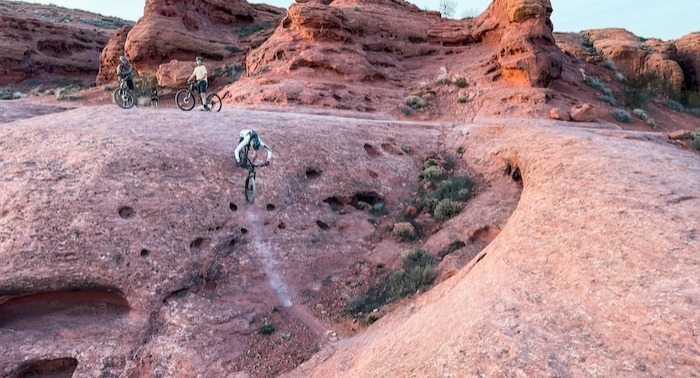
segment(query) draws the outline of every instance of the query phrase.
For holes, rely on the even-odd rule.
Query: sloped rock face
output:
[[[16,84],[29,79],[44,81],[65,77],[87,81],[95,77],[100,67],[100,53],[120,21],[91,13],[55,7],[4,1],[0,1],[0,85]],[[114,21],[109,23],[103,20]]]
[[[247,56],[247,69],[252,78],[239,82],[223,92],[230,101],[291,103],[316,105],[370,111],[375,110],[380,99],[394,100],[398,104],[422,83],[434,81],[442,75],[449,78],[468,74],[476,81],[515,83],[525,86],[545,86],[561,73],[561,53],[553,40],[549,18],[552,9],[548,2],[496,1],[479,19],[451,20],[442,19],[434,12],[423,12],[407,2],[386,0],[378,1],[337,0],[299,2],[291,6],[287,16],[268,41]],[[473,52],[478,49],[480,56],[492,56],[491,62],[474,59]]]
[[[147,0],[144,15],[128,34],[123,44],[124,50],[139,74],[155,74],[160,64],[175,60],[193,62],[196,56],[203,56],[210,73],[234,61],[243,62],[245,54],[251,45],[251,34],[270,32],[284,15],[284,9],[261,4],[249,4],[244,0],[227,1],[217,0],[193,1],[195,0],[172,2],[161,0]],[[116,69],[115,53],[103,55],[104,66],[107,71]],[[117,36],[114,45],[121,45]]]
[[[581,34],[590,41],[596,53],[603,59],[613,61],[619,70],[627,76],[636,76],[643,73],[653,72],[668,80],[676,89],[680,89],[684,80],[684,72],[680,65],[674,60],[677,55],[676,48],[673,42],[666,42],[656,39],[643,39],[626,30],[613,28],[609,29],[586,30]]]
[[[677,53],[677,61],[683,69],[685,77],[685,83],[687,88],[696,91],[700,90],[700,32],[695,32],[674,41],[673,42],[676,47]]]
[[[100,68],[96,80],[96,84],[99,85],[106,84],[117,80],[117,75],[116,68],[120,62],[119,58],[124,52],[124,45],[129,31],[131,30],[132,26],[125,26],[114,34],[100,54]]]
[[[464,128],[464,137],[454,141],[465,146],[468,161],[497,168],[518,166],[524,188],[518,208],[492,243],[456,275],[402,309],[378,321],[362,336],[327,347],[308,363],[285,377],[341,377],[546,376],[694,376],[700,361],[697,352],[697,300],[700,296],[698,267],[700,244],[700,171],[697,154],[677,148],[658,135],[608,131],[559,128],[545,122],[538,126],[518,126],[517,121],[490,128]]]
[[[546,87],[551,81],[560,77],[563,67],[562,54],[555,42],[553,34],[553,26],[550,19],[553,9],[549,0],[494,0],[483,14],[478,18],[472,34],[477,40],[497,41],[499,48],[493,59],[492,75],[503,78],[507,81],[517,84],[540,87]]]

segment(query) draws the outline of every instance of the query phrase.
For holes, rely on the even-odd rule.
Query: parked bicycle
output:
[[[190,86],[186,89],[182,89],[177,92],[175,96],[176,104],[181,110],[188,111],[192,110],[195,106],[198,98],[201,102],[201,96],[196,81],[186,83]],[[215,93],[210,93],[206,98],[207,103],[206,108],[211,111],[218,112],[221,110],[222,104],[221,98]]]
[[[254,203],[256,196],[256,173],[255,168],[260,167],[267,166],[270,164],[268,160],[262,164],[255,165],[250,159],[248,155],[248,147],[246,146],[242,151],[242,166],[249,171],[245,181],[244,187],[244,191],[246,202],[250,204]]]
[[[134,100],[136,99],[134,93],[128,88],[126,80],[119,79],[120,87],[116,89],[113,93],[113,98],[116,104],[120,107],[124,109],[128,109],[134,106],[136,101]]]

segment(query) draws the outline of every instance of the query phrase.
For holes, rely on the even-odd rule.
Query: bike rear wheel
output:
[[[218,112],[221,110],[222,104],[222,100],[217,94],[213,93],[209,94],[206,98],[209,108],[209,110],[214,112]]]
[[[255,174],[252,172],[250,172],[247,177],[245,181],[245,198],[247,203],[252,204],[254,203],[256,195],[256,191]]]
[[[127,109],[132,108],[135,104],[135,98],[133,93],[127,89],[123,88],[117,88],[113,94],[113,98],[115,102],[120,108]]]
[[[196,99],[193,94],[193,93],[186,89],[182,89],[177,92],[175,96],[176,103],[179,108],[184,111],[189,111],[193,109],[196,103]]]

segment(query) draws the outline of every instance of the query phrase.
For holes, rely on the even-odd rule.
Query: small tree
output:
[[[441,0],[439,6],[439,10],[442,16],[446,18],[453,18],[455,14],[457,2],[456,0]]]

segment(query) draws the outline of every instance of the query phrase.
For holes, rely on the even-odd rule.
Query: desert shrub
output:
[[[366,202],[362,201],[358,201],[355,206],[356,208],[360,210],[364,210],[366,208],[370,206],[370,204]]]
[[[596,55],[597,51],[587,35],[582,36],[582,45],[590,55]]]
[[[419,96],[409,96],[405,98],[405,104],[413,109],[420,109],[426,107],[428,104],[426,100]]]
[[[420,172],[420,177],[423,182],[439,180],[446,177],[447,173],[444,167],[438,166],[430,166]]]
[[[605,60],[602,64],[602,66],[612,71],[616,71],[617,69],[617,68],[614,62],[610,60]]]
[[[414,109],[411,107],[404,104],[401,104],[399,107],[402,112],[405,116],[410,116],[414,113]]]
[[[463,146],[459,146],[458,148],[457,146],[456,153],[460,155],[461,155],[465,153],[465,147]]]
[[[414,240],[417,236],[416,231],[414,227],[399,227],[395,226],[393,232],[393,234],[403,241],[410,241]]]
[[[435,80],[434,84],[437,85],[448,85],[452,83],[451,79],[450,79],[446,76],[442,76]]]
[[[466,175],[460,175],[448,179],[441,182],[439,191],[438,192],[438,198],[442,200],[447,199],[455,201],[463,201],[469,199],[472,192],[473,184],[470,178]]]
[[[639,118],[653,128],[657,126],[654,119],[650,116],[642,109],[637,108],[632,111],[632,115],[633,114]]]
[[[437,166],[439,165],[437,160],[433,158],[429,158],[425,160],[422,165],[421,170],[424,170],[430,167]]]
[[[468,99],[465,97],[461,96],[457,98],[457,102],[460,103],[466,103]]]
[[[13,100],[18,99],[22,97],[20,92],[18,92],[11,90],[0,89],[0,100]]]
[[[378,216],[385,215],[389,213],[388,209],[385,203],[383,202],[378,202],[373,205],[371,211],[370,209],[370,214]]]
[[[608,96],[612,96],[612,90],[609,88],[603,83],[595,76],[587,76],[585,80],[586,83],[593,88],[598,91]]]
[[[691,108],[693,109],[689,109],[688,112],[696,117],[700,118],[700,108]]]
[[[667,80],[652,72],[650,73],[644,73],[634,77],[624,79],[622,83],[624,87],[623,93],[624,105],[630,108],[644,108],[649,101],[652,100],[662,93],[668,92],[669,88]]]
[[[425,197],[423,201],[423,206],[424,208],[428,208],[431,212],[432,213],[437,206],[439,202],[439,199],[434,197]]]
[[[228,78],[226,80],[227,84],[231,84],[239,80],[241,76],[245,73],[245,67],[238,63],[233,63],[225,67],[225,72],[221,72],[217,68],[217,76],[224,76]]]
[[[274,23],[268,21],[264,21],[266,22],[255,23],[248,25],[243,26],[239,32],[240,37],[247,37],[260,31],[272,28]]]
[[[697,130],[691,133],[691,143],[692,145],[695,149],[700,151],[700,130]]]
[[[275,328],[271,321],[268,319],[263,320],[263,325],[259,328],[258,333],[264,335],[269,335],[275,332]]]
[[[468,86],[468,82],[466,78],[462,77],[458,77],[460,78],[455,79],[454,84],[459,88],[465,88]]]
[[[434,259],[424,250],[417,248],[404,253],[402,260],[403,260],[402,268],[391,272],[376,285],[369,288],[367,292],[354,298],[347,303],[345,309],[345,314],[369,313],[379,307],[415,293],[420,289],[431,284],[435,278]]]
[[[614,76],[614,77],[617,82],[623,82],[625,80],[625,76],[621,73],[620,72],[616,72]]]
[[[668,99],[665,103],[666,106],[671,109],[680,112],[686,111],[684,105],[677,101],[672,99]]]
[[[240,51],[240,49],[235,45],[231,44],[227,44],[225,47],[226,50],[232,53],[235,53]]]
[[[442,199],[437,205],[434,211],[434,216],[436,220],[443,221],[448,219],[459,213],[461,210],[461,205],[459,202],[448,199]]]
[[[610,114],[614,118],[620,122],[627,123],[631,122],[631,117],[630,113],[622,109],[613,109]]]
[[[617,102],[615,98],[613,96],[603,95],[598,97],[597,98],[597,99],[610,105],[614,107],[617,106]]]
[[[454,17],[457,5],[457,1],[455,0],[441,0],[439,4],[439,11],[442,17],[447,18],[452,18]]]

